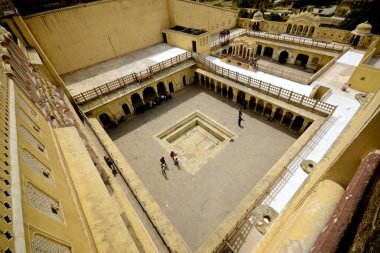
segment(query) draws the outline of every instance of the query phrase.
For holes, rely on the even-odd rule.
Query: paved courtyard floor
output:
[[[133,116],[117,127],[108,131],[109,134],[168,217],[174,226],[192,251],[197,250],[200,246],[245,196],[259,181],[275,163],[296,140],[299,134],[281,126],[277,123],[270,122],[247,110],[243,114],[243,129],[237,125],[238,113],[238,105],[209,91],[198,86],[190,86],[174,95],[173,99],[160,105],[140,115]],[[179,120],[197,110],[222,126],[237,135],[233,142],[229,142],[217,155],[208,158],[206,162],[201,164],[199,170],[195,173],[188,173],[184,165],[181,170],[174,166],[167,150],[160,144],[156,135],[172,126]],[[161,175],[159,158],[164,156],[168,165],[167,180]],[[186,157],[178,150],[174,149],[182,163],[186,164]]]

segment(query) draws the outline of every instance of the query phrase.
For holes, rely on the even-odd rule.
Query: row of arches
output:
[[[310,27],[306,25],[300,25],[292,24],[288,24],[287,27],[286,33],[292,34],[305,36],[312,37],[315,31],[315,27],[313,26]]]
[[[228,85],[221,83],[201,74],[195,73],[195,82],[211,90],[228,99],[236,102],[240,104],[269,119],[277,122],[296,131],[302,132],[306,130],[310,126],[312,122],[307,120],[303,117],[285,109],[276,106],[271,103],[259,98],[240,90],[234,90],[234,88]]]
[[[175,92],[175,88],[174,83],[170,81],[166,86],[164,82],[160,81],[155,85],[149,86],[143,89],[142,93],[136,92],[130,95],[130,103],[132,104],[126,103],[121,104],[121,110],[125,116],[145,110],[145,106],[151,102],[149,101],[157,101],[160,96],[164,95],[168,95],[171,93]],[[98,116],[100,122],[105,128],[116,124],[112,117],[109,113],[105,112]],[[190,82],[189,76],[187,75],[182,76],[183,86],[187,86]]]
[[[262,45],[257,45],[256,48],[248,48],[244,45],[240,44],[241,45],[233,45],[228,48],[223,50],[221,54],[236,56],[249,60],[253,57],[253,54],[257,56],[261,56],[270,58],[274,58],[274,48],[267,46],[263,47]],[[307,67],[309,60],[309,56],[305,54],[299,53],[296,57],[294,61],[294,65],[298,66]],[[287,50],[282,50],[278,56],[278,63],[283,64],[289,63],[291,56]],[[318,64],[319,59],[314,56],[313,63]]]

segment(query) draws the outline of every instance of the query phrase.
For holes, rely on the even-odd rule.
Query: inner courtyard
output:
[[[238,127],[238,113],[239,105],[219,95],[197,85],[192,85],[176,93],[172,99],[143,113],[129,117],[115,128],[109,129],[108,133],[170,220],[170,221],[194,253],[205,240],[220,224],[245,196],[263,177],[298,138],[300,133],[278,123],[270,121],[248,109],[243,111],[243,118],[242,127]],[[232,140],[228,139],[225,147],[216,154],[205,152],[206,156],[203,162],[192,162],[178,146],[171,146],[173,151],[178,154],[181,169],[175,166],[169,155],[170,149],[161,145],[156,136],[193,113],[198,111],[217,124],[228,130],[232,133]],[[159,159],[164,156],[168,166],[168,181],[161,175]]]

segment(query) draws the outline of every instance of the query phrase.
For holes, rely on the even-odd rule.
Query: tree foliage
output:
[[[333,5],[333,4],[337,4],[338,1],[336,0],[298,0],[300,1],[296,1],[293,5],[293,8],[299,8],[304,7],[308,5],[313,5],[317,7]]]
[[[282,21],[282,19],[281,15],[277,14],[279,13],[272,13],[274,12],[270,13],[270,14],[267,19],[269,19],[271,21]]]
[[[354,30],[358,24],[367,21],[372,25],[372,33],[379,34],[380,34],[380,17],[378,13],[378,10],[380,10],[380,2],[379,0],[375,0],[375,1],[367,3],[360,8],[357,8],[353,10],[339,26],[340,28],[348,30]]]
[[[240,9],[239,13],[239,17],[242,18],[251,18],[253,17],[253,13],[248,12],[246,9]]]

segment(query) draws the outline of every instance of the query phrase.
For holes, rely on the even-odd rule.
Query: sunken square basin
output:
[[[173,150],[178,154],[180,154],[182,159],[180,160],[182,168],[186,169],[186,171],[193,175],[198,171],[201,166],[207,163],[208,159],[213,158],[231,142],[233,142],[237,135],[198,111],[195,111],[173,125],[156,136],[159,142],[169,153]]]

